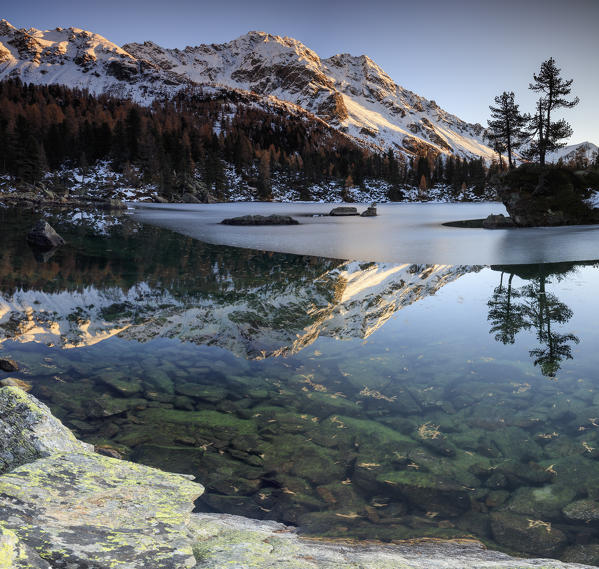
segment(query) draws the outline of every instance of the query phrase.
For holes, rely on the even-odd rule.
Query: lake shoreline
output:
[[[99,568],[114,567],[114,562],[131,569],[163,568],[216,569],[232,562],[241,567],[309,568],[317,565],[331,569],[381,569],[398,565],[410,569],[425,569],[432,566],[450,569],[483,569],[491,564],[498,569],[543,567],[547,569],[585,568],[591,566],[567,564],[556,560],[515,558],[486,548],[477,540],[413,540],[396,544],[306,539],[297,535],[296,529],[276,522],[219,514],[192,514],[193,502],[205,489],[187,477],[99,455],[80,441],[53,416],[45,405],[16,387],[0,388],[0,409],[9,414],[12,428],[20,433],[18,439],[0,440],[2,444],[12,443],[18,457],[26,449],[27,457],[5,463],[0,471],[0,503],[0,542],[6,567],[50,569],[48,562],[91,564]],[[71,513],[67,518],[55,514],[66,509]],[[75,506],[85,501],[84,510]]]

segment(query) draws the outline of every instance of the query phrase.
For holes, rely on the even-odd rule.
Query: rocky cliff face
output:
[[[129,97],[146,104],[158,97],[168,97],[183,89],[233,90],[257,97],[255,104],[266,106],[284,104],[290,113],[309,114],[366,145],[407,154],[425,151],[491,159],[494,152],[482,142],[483,127],[465,122],[440,108],[436,104],[398,85],[370,57],[342,54],[324,59],[299,41],[262,32],[251,32],[231,42],[178,49],[165,49],[152,42],[126,44],[121,48],[100,35],[76,28],[48,30],[18,29],[3,19],[0,23],[0,79],[19,76],[23,81],[39,84],[57,83],[121,97]]]

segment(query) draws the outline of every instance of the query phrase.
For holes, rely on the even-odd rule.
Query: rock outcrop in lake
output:
[[[40,220],[29,232],[27,235],[27,242],[33,247],[43,251],[47,251],[64,244],[65,242],[63,238],[44,220]]]
[[[589,172],[577,173],[565,168],[552,166],[544,167],[534,164],[526,164],[510,172],[502,178],[502,183],[498,193],[515,225],[522,227],[575,225],[599,223],[599,209],[591,207],[585,200],[588,196],[588,189],[596,180],[596,175]]]
[[[332,209],[329,214],[331,216],[355,216],[359,215],[356,207],[348,206],[340,206]]]
[[[273,214],[268,216],[258,215],[248,215],[224,219],[221,223],[225,225],[256,226],[257,225],[297,225],[300,223],[290,216]]]
[[[6,471],[0,478],[0,567],[20,569],[50,569],[54,567],[78,567],[138,569],[219,569],[225,566],[288,569],[378,569],[401,566],[407,569],[442,568],[463,569],[544,567],[548,569],[565,569],[573,566],[554,560],[517,560],[501,553],[488,551],[478,542],[465,540],[408,543],[396,545],[352,544],[316,541],[300,538],[294,529],[272,521],[261,521],[222,514],[191,514],[195,500],[203,491],[203,486],[182,475],[166,473],[157,469],[95,454],[88,445],[81,443],[49,413],[47,408],[33,397],[15,388],[2,388],[0,394],[2,402],[0,444],[16,446],[6,424],[19,425],[22,446],[27,452],[32,439],[49,454],[40,458],[30,453],[28,462],[5,460]],[[38,425],[49,423],[55,427],[44,432]]]

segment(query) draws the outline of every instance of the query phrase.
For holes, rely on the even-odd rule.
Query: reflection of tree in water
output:
[[[510,274],[507,285],[503,285],[504,272],[502,272],[499,286],[495,288],[492,296],[488,303],[489,309],[489,314],[488,318],[492,323],[490,332],[495,334],[495,339],[505,344],[515,344],[515,335],[521,330],[529,327],[524,315],[523,307],[518,302],[522,295],[520,290],[512,287],[513,273]]]
[[[491,267],[495,270],[501,271],[500,284],[495,288],[492,296],[488,303],[489,309],[488,319],[491,323],[490,333],[495,333],[495,339],[505,344],[514,344],[516,335],[523,330],[535,329],[539,346],[529,351],[530,356],[534,359],[534,364],[539,366],[543,375],[554,378],[560,368],[562,360],[572,359],[572,344],[580,342],[574,334],[569,333],[563,334],[555,330],[555,326],[566,324],[573,315],[573,311],[552,293],[547,291],[547,285],[551,283],[550,279],[554,277],[559,281],[576,268],[576,264],[552,264],[550,265],[526,265]],[[513,287],[513,276],[529,281],[525,286]],[[508,283],[504,284],[504,274],[509,273]]]

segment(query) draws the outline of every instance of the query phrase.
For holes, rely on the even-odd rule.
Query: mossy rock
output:
[[[471,490],[451,480],[423,472],[405,470],[401,471],[383,472],[376,477],[380,484],[385,485],[390,494],[399,496],[409,502],[413,508],[430,512],[435,512],[448,517],[458,516],[470,509],[470,498]]]
[[[493,538],[497,543],[511,550],[546,557],[555,557],[567,545],[567,537],[562,531],[554,527],[546,521],[506,512],[493,512],[491,516],[491,527]]]
[[[581,544],[579,545],[573,545],[565,549],[564,553],[561,557],[562,560],[569,563],[575,563],[594,566],[599,566],[599,544]]]
[[[575,489],[568,485],[559,486],[555,484],[550,484],[543,486],[534,488],[528,487],[523,487],[516,490],[506,507],[507,510],[514,513],[525,514],[540,519],[551,521],[560,521],[562,518],[562,509],[574,499],[577,493]]]
[[[91,450],[91,446],[77,440],[70,430],[63,426],[51,413],[48,407],[20,389],[15,387],[2,387],[0,391],[0,465],[0,474],[14,468],[42,457],[48,456],[56,452],[86,452]]]
[[[137,413],[137,416],[142,420],[156,424],[186,425],[190,428],[209,433],[216,431],[228,434],[232,436],[243,434],[256,434],[256,424],[252,421],[238,418],[235,414],[221,413],[211,410],[204,410],[191,412],[173,409],[146,409]]]
[[[140,379],[130,379],[125,374],[107,370],[103,370],[100,375],[97,376],[96,381],[100,382],[110,387],[117,394],[125,397],[129,397],[137,394],[142,391],[142,384]]]
[[[86,412],[90,418],[100,418],[111,417],[115,415],[119,415],[131,410],[138,410],[146,408],[149,404],[147,400],[140,398],[118,398],[105,395],[101,397],[97,397],[89,401],[85,405]]]
[[[563,514],[566,519],[577,522],[589,523],[593,523],[595,524],[599,522],[599,501],[588,499],[583,499],[570,503],[563,508]]]

